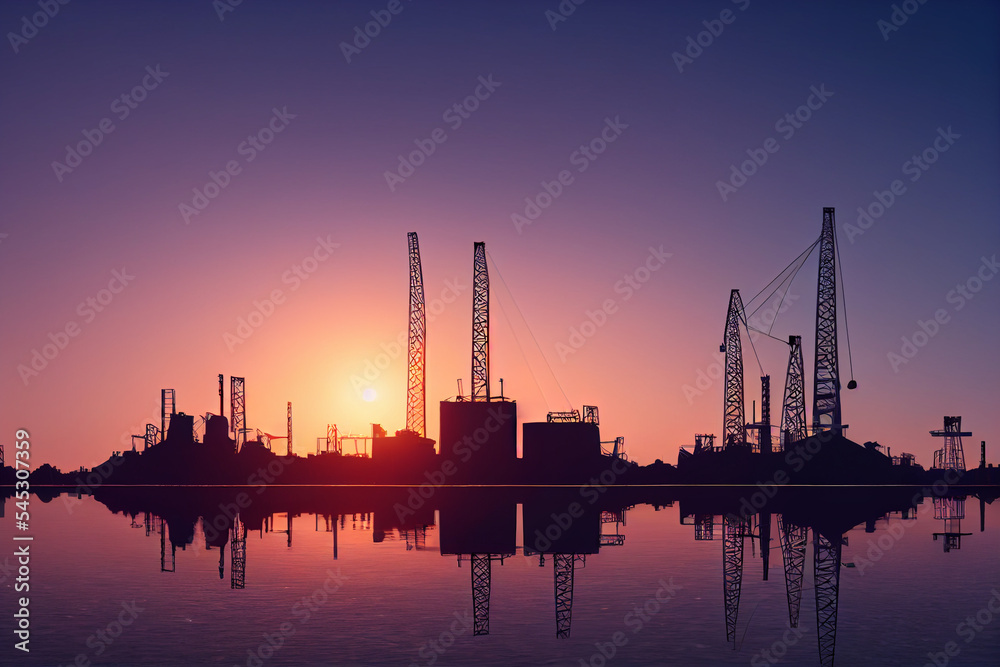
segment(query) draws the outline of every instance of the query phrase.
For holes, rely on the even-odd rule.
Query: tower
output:
[[[972,436],[972,432],[961,432],[961,416],[944,416],[944,430],[930,431],[931,436],[944,438],[943,448],[934,452],[934,467],[938,469],[951,470],[962,472],[966,471],[962,441],[962,436]]]

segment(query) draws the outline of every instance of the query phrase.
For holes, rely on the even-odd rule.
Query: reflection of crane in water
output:
[[[842,546],[845,540],[841,535],[829,537],[814,528],[814,587],[816,600],[817,630],[820,662],[823,667],[831,667],[834,663],[834,657],[836,640],[840,574]]]
[[[246,546],[247,530],[245,525],[241,520],[238,513],[234,519],[231,531],[231,589],[245,589]]]
[[[786,591],[790,628],[798,628],[801,601],[803,577],[804,573],[806,544],[808,539],[807,528],[799,526],[789,522],[779,515],[778,522],[781,547],[785,574]]]
[[[744,538],[747,532],[747,521],[730,514],[725,516],[723,528],[724,584],[724,595],[727,641],[735,642],[736,628],[741,590],[743,564]]]
[[[471,580],[472,586],[474,626],[473,631],[474,636],[488,635],[489,631],[492,561],[500,561],[502,566],[504,558],[513,556],[513,553],[498,554],[484,553],[473,553],[468,555],[468,559],[471,563]],[[465,556],[461,553],[458,557],[459,568]]]

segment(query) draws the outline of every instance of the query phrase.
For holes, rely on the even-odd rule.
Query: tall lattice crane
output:
[[[837,254],[835,236],[835,216],[833,207],[824,207],[820,244],[816,322],[816,342],[813,403],[813,429],[817,432],[821,430],[839,430],[844,427],[842,423],[837,333]],[[858,384],[852,378],[847,389],[854,389]]]
[[[789,359],[784,393],[780,433],[782,449],[786,448],[789,443],[804,439],[806,435],[806,427],[803,360],[801,341],[801,336],[789,336]]]
[[[472,354],[472,401],[489,401],[489,283],[485,246],[484,242],[474,242],[474,272]]]
[[[406,412],[406,429],[422,437],[425,436],[425,363],[426,339],[425,298],[417,232],[408,232],[409,265],[409,305],[407,399]]]
[[[740,323],[744,320],[744,310],[739,290],[733,288],[730,299],[723,342],[719,351],[725,353],[724,419],[723,432],[723,447],[746,443],[746,429],[744,395],[744,378],[740,336]]]

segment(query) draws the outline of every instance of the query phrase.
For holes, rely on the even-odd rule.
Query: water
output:
[[[778,514],[769,516],[769,578],[763,582],[760,514],[743,525],[743,568],[732,642],[728,640],[724,588],[724,518],[718,510],[711,521],[714,540],[696,540],[693,522],[713,508],[700,495],[663,506],[642,503],[618,512],[644,493],[615,501],[610,493],[593,504],[577,491],[439,489],[412,514],[405,512],[406,490],[383,492],[361,489],[291,489],[275,499],[246,488],[245,507],[224,504],[225,493],[214,489],[170,489],[107,501],[122,514],[91,498],[59,497],[46,503],[32,496],[30,531],[30,654],[14,650],[15,573],[4,567],[3,664],[243,665],[328,664],[538,664],[821,665],[813,568],[815,530],[809,529],[798,628],[790,629]],[[929,497],[903,520],[900,512],[846,529],[837,586],[835,664],[928,664],[979,665],[1000,664],[1000,569],[999,506],[985,505],[985,532],[980,532],[980,501],[971,497],[964,504],[965,517],[946,528]],[[473,561],[442,553],[466,548],[513,554],[490,562],[489,635],[473,636]],[[564,581],[573,573],[570,637],[557,638],[554,563],[559,560]],[[247,526],[244,588],[234,588],[230,509],[239,509]],[[575,557],[524,555],[524,521],[528,520],[528,550],[542,548],[534,529],[557,539],[552,549],[597,552]],[[827,532],[838,532],[837,520],[853,522],[858,510],[814,508]],[[198,514],[209,516],[209,540],[226,541],[220,578],[220,548],[206,549],[206,530]],[[13,499],[7,499],[2,525],[6,536],[15,534]],[[15,543],[7,537],[0,563],[11,563]],[[964,533],[946,553],[944,531]],[[396,528],[399,512],[406,513],[406,531]],[[978,624],[961,626],[962,620],[980,613]],[[684,492],[656,491],[664,498]]]

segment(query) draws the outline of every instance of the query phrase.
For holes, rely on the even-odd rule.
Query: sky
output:
[[[0,430],[6,443],[19,427],[31,432],[33,460],[69,469],[99,463],[159,418],[160,388],[175,388],[179,410],[195,414],[218,411],[217,374],[245,376],[248,426],[284,434],[286,402],[294,403],[294,450],[306,455],[332,422],[344,433],[405,427],[408,278],[406,232],[419,233],[427,303],[427,435],[438,437],[438,403],[471,382],[472,243],[483,240],[491,257],[491,390],[517,400],[521,422],[544,420],[547,411],[598,405],[604,441],[621,435],[633,460],[676,462],[678,447],[722,428],[721,342],[731,288],[749,301],[819,236],[823,207],[835,207],[842,274],[841,373],[859,386],[843,393],[843,419],[856,442],[874,440],[929,467],[943,415],[962,415],[967,465],[977,465],[979,440],[998,443],[995,339],[1000,319],[997,5],[989,2],[600,2],[247,2],[15,2],[0,5],[6,52],[0,58],[0,189],[5,207],[0,228]],[[812,390],[817,260],[814,252],[793,281],[775,321],[757,312],[775,338],[803,336],[808,396]],[[745,346],[747,417],[759,402],[761,370],[772,377],[772,421],[777,424],[788,346],[761,336]]]

